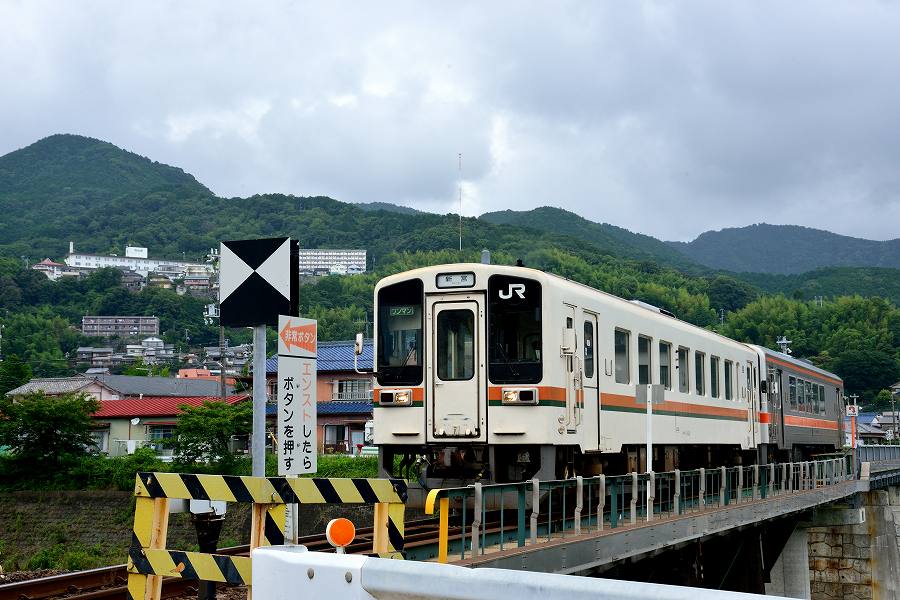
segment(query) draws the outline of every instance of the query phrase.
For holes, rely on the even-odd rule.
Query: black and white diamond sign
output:
[[[289,238],[270,238],[253,240],[227,241],[220,243],[220,323],[224,326],[238,327],[264,325],[278,326],[278,314],[297,316],[299,300],[299,244]]]

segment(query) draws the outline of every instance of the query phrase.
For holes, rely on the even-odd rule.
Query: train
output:
[[[641,301],[627,300],[565,278],[522,266],[466,263],[431,266],[388,276],[375,285],[374,442],[378,447],[381,476],[408,477],[426,489],[464,485],[477,481],[499,483],[587,476],[793,460],[840,450],[843,445],[843,382],[840,377],[782,352],[734,340],[676,318],[672,313]]]

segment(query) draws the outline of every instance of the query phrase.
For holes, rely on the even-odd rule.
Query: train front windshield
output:
[[[378,328],[377,351],[378,369],[377,376],[379,384],[387,386],[396,385],[420,385],[423,377],[423,304],[424,288],[421,280],[416,279],[383,288],[378,292]]]
[[[516,384],[539,383],[542,377],[541,294],[541,285],[533,280],[515,277],[495,275],[488,280],[488,334],[489,356],[488,375],[491,382],[502,384]]]

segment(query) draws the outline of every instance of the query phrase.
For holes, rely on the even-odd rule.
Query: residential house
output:
[[[32,269],[42,273],[51,281],[55,281],[63,277],[77,277],[81,274],[79,270],[71,268],[68,265],[50,260],[49,258],[46,258],[39,263],[32,265]]]
[[[115,400],[150,397],[219,397],[219,381],[192,379],[182,379],[171,377],[154,377],[115,375],[99,375],[87,377],[83,376],[60,378],[36,378],[23,385],[8,392],[9,396],[22,395],[41,391],[47,395],[60,395],[74,393],[85,393],[93,396],[99,400]],[[228,386],[227,393],[234,394],[233,387]]]
[[[69,394],[87,394],[100,401],[109,400],[119,400],[122,396],[120,392],[112,386],[93,377],[80,376],[82,377],[48,378],[34,378],[27,383],[9,391],[6,395],[12,397],[41,392],[48,396],[59,396]]]
[[[95,422],[92,432],[98,451],[114,457],[132,453],[139,447],[152,447],[160,456],[171,456],[173,452],[171,443],[174,439],[178,417],[181,413],[180,405],[200,406],[206,401],[221,401],[218,396],[145,396],[139,399],[135,398],[120,400],[101,401],[101,407],[93,416]],[[226,402],[231,405],[248,400],[249,396],[244,394],[228,396]],[[240,440],[238,445],[246,447],[246,440]]]
[[[146,277],[135,271],[122,269],[122,285],[129,291],[137,292],[143,289],[146,285]]]
[[[372,340],[365,340],[363,353],[359,358],[357,366],[362,373],[354,371],[354,341],[319,342],[317,349],[317,380],[316,384],[318,441],[320,453],[344,453],[357,452],[364,439],[365,423],[372,419],[373,359]],[[267,395],[270,403],[267,413],[273,432],[276,414],[274,403],[277,396],[277,356],[266,361]]]
[[[108,367],[113,365],[113,355],[114,349],[111,347],[79,347],[76,351],[76,362],[80,364],[86,364],[92,367]]]

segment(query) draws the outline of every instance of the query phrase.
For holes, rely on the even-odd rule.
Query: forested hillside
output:
[[[72,370],[66,355],[85,342],[76,329],[83,314],[154,314],[160,317],[163,339],[183,347],[214,343],[217,331],[202,322],[202,301],[155,288],[132,294],[119,285],[120,273],[108,269],[81,280],[53,282],[23,266],[21,258],[62,258],[71,239],[81,251],[120,252],[126,243],[148,246],[152,257],[199,257],[222,240],[289,235],[308,247],[364,247],[369,251],[370,272],[356,276],[318,278],[301,289],[301,313],[319,319],[321,339],[349,339],[372,320],[372,288],[380,277],[419,266],[478,260],[482,248],[490,249],[495,263],[510,264],[521,258],[526,265],[564,276],[627,299],[637,299],[665,308],[684,320],[745,340],[773,347],[776,337],[786,335],[795,340],[795,354],[835,370],[868,399],[900,377],[900,310],[880,298],[831,297],[859,293],[897,298],[897,270],[829,269],[798,276],[741,275],[744,279],[700,267],[671,251],[663,242],[612,226],[593,223],[561,209],[545,208],[519,213],[508,211],[463,220],[463,252],[458,252],[458,216],[424,213],[387,204],[353,205],[327,198],[268,195],[229,199],[217,198],[189,175],[96,140],[74,136],[55,136],[0,158],[0,210],[5,218],[0,236],[0,274],[0,321],[4,324],[3,355],[22,359],[37,375],[61,374]],[[244,330],[229,331],[233,344],[247,337]],[[815,296],[826,296],[822,306],[806,301]]]
[[[741,273],[736,276],[763,291],[772,294],[780,293],[790,297],[809,300],[818,296],[827,298],[836,296],[857,295],[868,297],[877,296],[891,300],[895,304],[900,305],[900,270],[896,269],[873,267],[829,267],[799,274],[783,275],[759,273]]]
[[[482,214],[479,219],[492,223],[513,225],[525,227],[534,232],[552,231],[581,239],[608,253],[637,260],[650,260],[662,264],[696,272],[706,271],[681,254],[673,251],[666,243],[649,236],[631,232],[627,230],[610,224],[593,222],[564,209],[552,207],[541,207],[527,211],[517,211],[507,210]]]
[[[738,272],[789,274],[801,273],[826,267],[857,266],[900,268],[900,239],[885,241],[876,241],[844,236],[812,228],[789,225],[770,225],[765,223],[738,228],[731,228],[703,233],[690,243],[669,242],[671,247],[698,263],[712,268]]]

